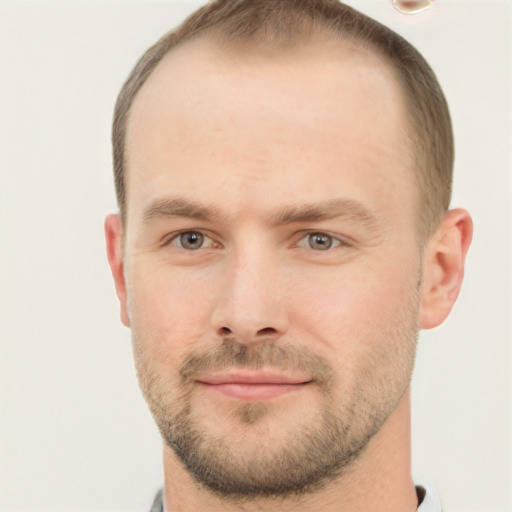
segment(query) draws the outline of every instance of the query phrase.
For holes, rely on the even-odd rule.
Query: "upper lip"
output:
[[[291,385],[304,384],[312,381],[311,377],[306,376],[295,372],[287,372],[272,370],[260,369],[256,370],[244,369],[234,369],[206,372],[196,375],[195,380],[202,383],[214,385],[227,384],[278,384],[282,385],[286,384]]]

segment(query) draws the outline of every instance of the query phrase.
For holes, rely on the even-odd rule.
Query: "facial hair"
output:
[[[190,354],[181,364],[178,379],[172,386],[157,372],[149,355],[145,353],[143,340],[134,331],[134,348],[140,386],[163,438],[199,486],[225,499],[248,501],[264,498],[284,498],[317,492],[334,480],[341,478],[364,452],[370,441],[397,405],[409,386],[413,367],[418,333],[417,303],[413,301],[380,334],[385,344],[357,340],[365,348],[352,371],[354,378],[351,382],[336,377],[343,371],[333,369],[327,361],[303,349],[273,341],[245,344],[230,338],[204,352]],[[280,431],[278,447],[273,444],[273,437],[279,425],[275,420],[276,412],[267,402],[256,402],[234,405],[230,410],[231,420],[243,429],[243,435],[234,429],[224,432],[213,432],[194,408],[194,397],[198,387],[193,377],[201,372],[235,368],[259,369],[264,367],[281,370],[299,370],[308,374],[321,397],[313,410],[299,411],[284,433]],[[259,437],[250,436],[251,430],[257,428]],[[269,424],[269,416],[274,416],[274,421]],[[252,443],[252,449],[246,449]]]

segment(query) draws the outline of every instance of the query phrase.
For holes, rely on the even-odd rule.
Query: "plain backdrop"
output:
[[[110,121],[116,95],[135,61],[146,48],[190,13],[200,2],[103,1],[23,2],[0,2],[0,245],[0,510],[7,512],[146,511],[162,479],[160,438],[138,390],[131,357],[130,334],[119,322],[118,307],[105,256],[102,225],[105,214],[116,210],[111,174]],[[413,387],[413,450],[415,477],[432,481],[441,496],[445,512],[503,512],[512,510],[512,354],[512,273],[512,178],[512,2],[492,0],[439,0],[431,12],[409,17],[394,11],[390,0],[354,0],[347,2],[395,29],[416,45],[435,69],[451,106],[457,146],[453,205],[469,208],[475,220],[475,236],[467,264],[467,275],[461,296],[449,320],[438,329],[422,333]]]

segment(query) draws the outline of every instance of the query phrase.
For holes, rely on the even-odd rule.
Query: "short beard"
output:
[[[329,483],[343,475],[344,471],[350,467],[367,445],[373,433],[367,436],[360,444],[349,446],[343,444],[343,440],[346,436],[339,421],[326,411],[320,428],[304,428],[296,435],[291,435],[286,446],[270,456],[253,457],[242,460],[236,457],[236,446],[230,445],[228,439],[210,439],[195,426],[188,414],[179,415],[169,431],[162,433],[166,442],[174,451],[196,482],[222,498],[237,501],[250,501],[263,498],[285,498],[318,492]]]
[[[340,411],[333,407],[332,383],[333,373],[325,361],[290,347],[284,348],[273,343],[241,344],[233,340],[229,340],[209,352],[187,358],[181,368],[181,392],[169,399],[157,391],[160,386],[141,386],[163,438],[198,484],[224,499],[243,501],[268,498],[284,498],[317,492],[346,473],[360,456],[391,411],[374,411],[366,402],[365,389],[356,389],[352,401]],[[307,370],[325,398],[322,408],[310,418],[306,415],[286,433],[285,440],[278,449],[264,450],[265,441],[272,438],[271,431],[247,458],[239,456],[235,437],[228,434],[214,436],[194,417],[192,403],[193,388],[190,384],[192,377],[198,372],[237,366],[252,368],[267,366],[288,369],[293,368]],[[237,406],[232,413],[241,424],[250,425],[266,421],[268,406],[262,402]]]

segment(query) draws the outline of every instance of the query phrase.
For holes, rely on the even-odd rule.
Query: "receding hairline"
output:
[[[253,58],[264,57],[285,59],[299,54],[321,52],[333,56],[338,56],[344,51],[374,59],[392,74],[406,104],[406,92],[401,83],[401,78],[396,65],[377,45],[359,35],[349,34],[342,36],[329,27],[325,27],[312,19],[311,24],[315,26],[304,38],[300,32],[288,37],[281,38],[277,36],[273,38],[243,34],[229,36],[224,34],[222,26],[206,30],[182,40],[171,46],[159,56],[156,63],[138,87],[131,99],[128,111],[128,115],[140,91],[144,89],[147,83],[164,64],[176,53],[198,50],[209,52],[218,56]]]
[[[405,92],[398,73],[392,63],[383,55],[370,46],[351,38],[345,40],[338,37],[321,37],[315,38],[314,33],[306,43],[297,37],[296,44],[287,43],[284,48],[263,39],[259,44],[252,44],[248,38],[240,41],[227,40],[223,38],[210,37],[211,34],[207,33],[185,41],[172,47],[160,59],[132,99],[126,121],[125,142],[128,143],[131,113],[141,92],[152,86],[153,79],[159,79],[158,75],[164,66],[179,65],[187,61],[187,52],[211,52],[215,59],[222,59],[231,67],[232,63],[236,70],[236,61],[229,58],[233,56],[244,60],[251,66],[255,59],[262,57],[267,61],[274,60],[291,59],[295,60],[302,57],[306,51],[314,58],[318,57],[330,59],[336,64],[347,58],[358,57],[369,59],[370,67],[374,68],[373,63],[378,64],[385,77],[396,91],[403,110],[402,123],[401,129],[395,134],[403,140],[404,155],[409,161],[407,165],[413,167],[413,153],[416,147],[416,143],[410,135],[414,130],[411,125],[411,117]],[[125,185],[128,190],[128,177],[130,172],[129,153],[129,144],[125,148],[126,157],[125,166]],[[177,54],[182,52],[186,53],[178,58],[177,62],[169,63]],[[202,59],[205,56],[200,53]],[[421,199],[417,196],[417,202]]]
[[[379,66],[381,70],[394,84],[407,114],[408,107],[406,93],[401,83],[399,74],[393,65],[386,56],[370,46],[352,39],[346,40],[332,36],[328,39],[320,37],[314,39],[313,35],[307,43],[297,38],[296,44],[287,43],[284,47],[265,40],[254,44],[249,40],[226,40],[207,33],[180,43],[172,47],[162,56],[132,97],[127,114],[126,125],[129,124],[130,114],[142,91],[146,90],[161,72],[163,67],[170,65],[169,61],[176,60],[170,64],[177,67],[189,64],[188,58],[193,62],[194,54],[199,54],[201,59],[210,59],[215,62],[226,63],[231,70],[241,63],[257,64],[262,63],[310,58],[318,61],[324,58],[341,64],[343,60],[361,57],[361,62],[366,59],[372,68]]]
[[[450,204],[453,164],[453,136],[449,112],[445,97],[432,69],[417,49],[401,36],[381,23],[336,0],[244,0],[214,0],[196,11],[176,29],[166,34],[142,56],[123,86],[116,105],[112,135],[116,192],[122,219],[126,210],[124,180],[124,139],[126,126],[133,101],[149,77],[167,54],[195,40],[202,40],[221,48],[242,51],[266,48],[276,48],[288,54],[293,47],[310,45],[312,40],[335,42],[382,57],[384,62],[395,74],[407,111],[408,137],[404,142],[411,146],[411,154],[422,205],[420,224],[425,235],[432,233]]]

